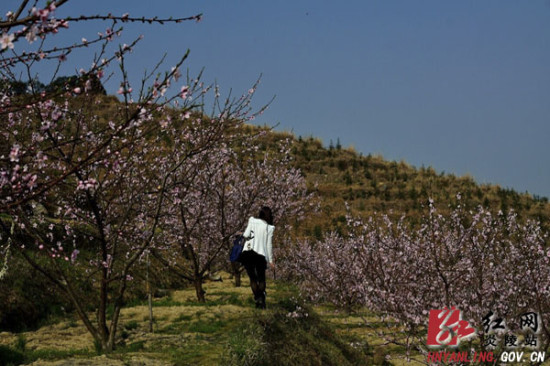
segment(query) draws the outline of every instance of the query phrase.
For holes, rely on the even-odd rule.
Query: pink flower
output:
[[[112,40],[113,36],[113,30],[111,28],[107,28],[109,29],[106,29],[106,39],[110,41]]]
[[[186,99],[188,95],[189,89],[189,87],[187,86],[183,86],[181,89],[180,95],[182,99]]]
[[[95,179],[91,178],[90,179],[82,181],[78,181],[77,190],[83,190],[94,189],[98,184],[98,183]]]
[[[74,264],[76,260],[79,253],[79,250],[75,249],[71,254],[71,263],[73,263]]]
[[[181,72],[180,72],[179,68],[173,67],[172,69],[173,75],[175,80],[178,81],[181,76]]]
[[[38,30],[36,26],[34,25],[32,26],[31,26],[30,30],[28,30],[25,36],[28,42],[32,44],[36,39]]]
[[[46,22],[48,17],[50,13],[50,10],[48,9],[43,9],[38,11],[38,15],[40,18],[42,22]]]
[[[19,155],[20,149],[19,145],[14,145],[11,150],[9,155],[10,159],[11,162],[15,162],[19,161]]]
[[[14,34],[11,34],[3,33],[1,37],[0,36],[0,41],[1,49],[3,50],[7,48],[12,49],[14,48],[13,39],[14,41]]]

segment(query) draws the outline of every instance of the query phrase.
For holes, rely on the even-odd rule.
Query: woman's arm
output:
[[[267,232],[267,257],[267,259],[269,264],[273,267],[274,265],[274,263],[272,251],[272,240],[274,228],[273,230],[269,230],[269,226]]]
[[[248,221],[248,223],[244,233],[243,234],[243,235],[245,239],[246,240],[250,239],[252,235],[250,235],[254,232],[251,230],[252,226],[252,222],[251,224],[252,218],[251,216]]]

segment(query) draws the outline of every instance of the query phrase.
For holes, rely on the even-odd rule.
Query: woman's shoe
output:
[[[262,299],[261,295],[256,295],[255,293],[254,299],[255,303],[255,307],[256,309],[260,309],[261,307]]]

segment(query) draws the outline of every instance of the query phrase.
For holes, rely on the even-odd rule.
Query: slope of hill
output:
[[[153,365],[157,366],[172,365],[341,365],[383,365],[386,352],[385,346],[375,351],[367,345],[367,333],[359,336],[349,330],[357,331],[358,326],[348,327],[347,322],[357,322],[357,319],[339,315],[328,309],[313,309],[297,300],[299,296],[294,289],[282,283],[268,281],[268,310],[255,310],[249,287],[234,287],[227,273],[222,273],[223,282],[210,282],[205,285],[209,300],[206,304],[197,302],[193,289],[172,291],[168,296],[155,299],[153,303],[154,332],[149,331],[149,315],[145,301],[136,301],[124,308],[120,325],[121,340],[113,353],[102,355],[95,350],[93,340],[80,321],[68,314],[34,331],[15,333],[6,332],[0,333],[0,365],[13,365],[24,364],[56,366],[61,365]]]
[[[318,193],[320,200],[320,214],[305,224],[303,235],[318,237],[328,230],[344,231],[345,224],[346,204],[354,215],[367,216],[377,213],[387,214],[394,217],[405,215],[410,222],[416,223],[421,213],[427,209],[429,199],[433,199],[438,209],[443,212],[460,204],[468,208],[476,207],[481,205],[495,212],[514,210],[521,219],[537,219],[545,229],[549,229],[550,205],[547,197],[534,196],[527,193],[519,193],[511,189],[489,184],[478,184],[468,175],[459,177],[443,172],[437,172],[431,167],[416,168],[404,162],[389,161],[380,156],[372,155],[363,156],[352,148],[343,148],[339,144],[326,148],[319,139],[296,137],[290,134],[273,132],[270,139],[292,139],[295,164],[305,175],[310,189]]]

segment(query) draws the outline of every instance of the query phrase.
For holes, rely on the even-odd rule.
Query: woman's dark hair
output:
[[[264,206],[260,209],[259,213],[258,218],[263,220],[267,222],[269,225],[273,225],[273,217],[272,212],[270,208],[266,206]]]

